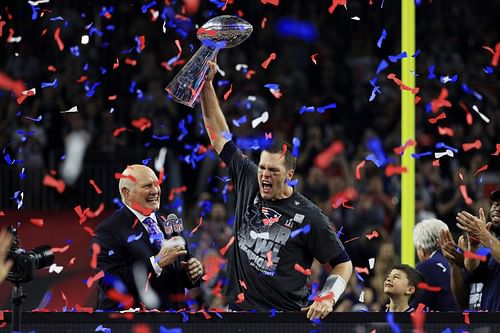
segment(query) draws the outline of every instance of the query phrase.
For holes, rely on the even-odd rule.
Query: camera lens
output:
[[[32,249],[29,253],[29,254],[33,261],[35,265],[35,269],[40,269],[46,267],[50,265],[54,262],[54,256],[51,247],[47,245],[45,245]]]

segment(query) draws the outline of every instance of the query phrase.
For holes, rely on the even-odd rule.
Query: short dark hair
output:
[[[410,301],[421,293],[419,288],[418,287],[419,283],[424,282],[424,279],[422,275],[419,271],[412,267],[406,264],[397,264],[392,267],[389,271],[389,272],[393,270],[398,270],[403,272],[406,274],[409,284],[409,286],[411,286],[415,287],[415,293],[410,296],[409,301]]]
[[[287,149],[284,153],[284,165],[287,170],[295,170],[296,164],[296,157],[293,156],[293,147],[287,142],[279,140],[275,140],[268,146],[263,149],[263,151],[265,151],[269,153],[276,154],[276,153],[283,154],[283,150]]]

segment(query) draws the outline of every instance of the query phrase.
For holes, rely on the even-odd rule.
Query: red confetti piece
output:
[[[488,168],[488,164],[485,165],[481,167],[475,172],[474,176],[477,176],[478,173],[479,175],[479,173],[487,170]]]
[[[144,117],[140,117],[142,118],[136,119],[131,121],[132,126],[138,129],[142,132],[146,129],[151,127],[152,125],[151,121],[148,119]]]
[[[447,135],[451,137],[454,136],[454,132],[452,128],[446,127],[444,127],[438,126],[438,131],[440,135]]]
[[[65,189],[65,184],[63,180],[57,180],[51,176],[49,175],[45,175],[43,181],[43,185],[51,187],[54,187],[57,191],[59,193],[63,193]]]
[[[245,298],[243,291],[241,294],[240,292],[237,296],[237,300],[235,302],[236,304],[240,304],[240,303],[244,302]]]
[[[493,55],[491,62],[491,64],[494,68],[495,67],[497,66],[500,59],[500,42],[498,42],[495,46],[495,50],[487,46],[483,46],[483,49],[485,49],[492,53]],[[1,37],[1,33],[0,35]]]
[[[360,180],[361,178],[361,169],[365,166],[366,162],[367,161],[363,160],[356,166],[356,170],[355,173],[356,179]]]
[[[400,146],[393,149],[394,152],[399,155],[403,155],[404,152],[407,147],[409,147],[416,146],[416,142],[412,139],[408,139],[403,146]]]
[[[435,160],[432,162],[432,166],[437,167],[441,166],[440,165],[440,160]]]
[[[310,57],[312,61],[316,66],[317,64],[317,59],[316,59],[319,54],[320,53],[316,53],[312,55],[310,56],[312,57]]]
[[[269,55],[269,56],[261,65],[262,68],[267,69],[267,68],[269,65],[271,61],[275,60],[277,56],[274,52]]]
[[[201,226],[203,221],[203,217],[201,216],[200,215],[199,224],[194,228],[193,229],[190,234],[193,235]]]
[[[90,276],[87,280],[86,284],[89,289],[93,284],[96,281],[104,277],[104,271],[101,270],[93,276]],[[108,296],[109,298],[109,295]]]
[[[173,200],[175,195],[179,193],[181,193],[187,191],[187,187],[186,186],[182,186],[177,188],[172,188],[168,197],[168,200],[171,201]]]
[[[83,75],[75,82],[80,83],[82,83],[86,81],[87,79],[88,81],[88,77],[84,75]]]
[[[437,116],[433,118],[430,118],[428,119],[429,123],[434,124],[435,124],[440,120],[445,119],[447,118],[446,113],[442,112],[444,113],[442,113]]]
[[[14,93],[17,98],[21,97],[23,92],[27,89],[26,88],[25,84],[20,80],[14,80],[5,74],[1,72],[0,73],[0,89],[11,91]]]
[[[273,265],[272,256],[272,251],[268,251],[266,254],[267,261],[266,262],[267,267],[271,267]]]
[[[347,5],[347,0],[332,0],[332,5],[328,8],[328,12],[332,15],[336,8],[336,7],[340,5],[346,7]]]
[[[6,23],[6,21],[0,21],[0,37],[2,37],[3,33],[3,27]]]
[[[344,244],[346,244],[355,240],[359,239],[361,237],[358,236],[356,237],[354,237],[350,239],[345,241]]]
[[[112,96],[108,96],[108,100],[111,101],[117,100],[117,97],[119,96],[115,95],[110,95]]]
[[[368,267],[360,267],[356,266],[355,269],[355,270],[358,274],[363,273],[367,274],[367,275],[369,274],[369,270]]]
[[[234,243],[235,238],[233,235],[228,242],[224,247],[219,250],[220,255],[223,256],[225,255],[230,246]]]
[[[33,224],[39,227],[43,227],[44,225],[44,220],[42,219],[32,218],[31,217],[30,222]]]
[[[214,129],[208,124],[206,124],[207,131],[209,136],[212,142],[213,141],[217,138],[217,135]]]
[[[310,269],[305,269],[300,265],[297,263],[295,263],[294,268],[297,271],[307,276],[311,275],[311,273],[312,273]]]
[[[420,282],[419,284],[418,282],[417,288],[425,290],[432,292],[438,292],[442,290],[442,287],[436,286],[431,286],[424,282]]]
[[[136,218],[133,223],[132,228],[133,230],[138,223],[140,221]]]
[[[415,105],[417,105],[422,99],[420,96],[415,96]]]
[[[137,65],[137,61],[135,59],[127,58],[125,60],[125,64],[133,66],[136,66]]]
[[[371,239],[379,237],[379,233],[375,230],[373,230],[370,234],[366,234],[365,236],[368,240],[372,240]]]
[[[119,60],[120,59],[116,58],[116,62],[114,64],[113,62],[113,67],[111,68],[115,69],[119,67]]]
[[[467,190],[466,186],[462,184],[462,185],[459,186],[460,190],[460,192],[464,200],[467,205],[472,205],[473,203],[472,199],[468,196]]]
[[[443,87],[440,92],[440,94],[437,99],[433,99],[431,102],[431,108],[433,113],[436,113],[440,108],[444,107],[451,108],[452,105],[451,102],[446,99],[448,96],[448,91],[447,89]]]
[[[126,294],[121,293],[115,289],[109,289],[106,293],[107,297],[112,300],[123,304],[125,309],[129,308],[133,305],[134,301],[134,300],[133,296]],[[92,281],[95,281],[103,277],[104,277],[104,271],[101,271],[94,276],[95,277],[89,277],[95,279]],[[98,278],[94,278],[97,277],[98,275]],[[87,284],[88,286],[88,281]]]
[[[335,141],[330,144],[330,146],[316,156],[314,160],[314,164],[318,167],[324,170],[326,170],[329,166],[331,161],[336,155],[341,153],[343,152],[345,147],[343,142],[341,141]]]
[[[287,151],[287,146],[288,145],[284,144],[282,146],[282,151],[280,157],[281,160],[285,155]]]
[[[69,248],[71,246],[67,245],[61,248],[53,248],[51,249],[53,253],[62,253],[66,252]]]
[[[487,260],[487,256],[483,255],[479,255],[473,252],[465,250],[464,253],[464,258],[472,259],[476,259],[480,261],[485,262]]]
[[[226,101],[228,99],[232,92],[232,84],[231,84],[228,91],[225,93],[224,94],[224,100]]]
[[[87,218],[87,214],[89,210],[89,208],[87,208],[84,210],[81,209],[83,208],[79,205],[74,207],[74,211],[76,212],[80,219],[79,218],[79,223],[80,225],[84,223],[85,222]]]
[[[245,76],[246,79],[251,79],[251,78],[255,73],[256,75],[256,71],[254,70],[248,70]]]
[[[239,283],[241,287],[247,290],[248,289],[246,285],[245,281],[241,280],[239,280]]]
[[[402,166],[396,166],[388,164],[385,170],[385,173],[386,177],[390,177],[396,174],[400,174],[405,173],[407,172],[407,168]]]
[[[425,306],[425,304],[421,303],[419,303],[416,309],[410,314],[412,321],[414,329],[413,332],[416,333],[424,333],[424,326],[426,314],[423,310],[424,310]]]
[[[131,207],[136,210],[142,214],[146,216],[149,216],[154,210],[155,209],[145,207],[136,202],[132,202]]]
[[[459,104],[459,106],[463,109],[466,114],[466,121],[469,126],[472,125],[473,121],[473,117],[469,110],[468,109],[464,102],[460,101]]]
[[[264,29],[266,26],[267,21],[267,17],[263,17],[262,21],[261,22],[261,29]],[[1,33],[0,35],[1,37]]]
[[[207,312],[203,309],[198,312],[202,313],[206,320],[208,320],[212,318],[212,316]]]
[[[137,324],[133,324],[131,328],[132,333],[152,333],[150,325],[139,323]]]
[[[115,173],[114,177],[116,178],[114,179],[127,178],[131,180],[131,181],[136,182],[136,178],[134,176],[130,175],[124,175],[120,173]]]
[[[5,216],[6,215],[4,211],[0,211],[0,216]]]
[[[95,231],[90,227],[86,226],[82,228],[91,236],[94,237],[97,235],[93,232]]]
[[[119,128],[118,128],[113,131],[113,136],[115,137],[119,136],[122,132],[127,131],[127,128],[123,127]]]
[[[462,146],[463,150],[466,152],[473,149],[480,149],[482,145],[482,142],[478,139],[471,143],[463,143]]]
[[[496,145],[496,149],[495,153],[491,154],[493,156],[499,156],[500,154],[500,144],[497,143]]]
[[[54,65],[49,65],[47,69],[49,70],[47,71],[56,72],[57,71],[56,67],[52,66]]]
[[[387,78],[392,80],[399,86],[401,90],[405,90],[409,91],[413,94],[419,94],[417,93],[421,90],[418,87],[412,88],[402,83],[402,81],[396,77],[397,76],[393,73],[391,73],[387,75]]]
[[[75,263],[76,259],[76,257],[72,257],[68,263],[68,267],[69,265],[73,265]]]
[[[226,0],[226,1],[223,7],[222,6],[222,11],[225,11],[227,7],[228,3],[228,0]]]
[[[145,47],[145,37],[146,36],[142,35],[138,37],[139,41],[139,48],[141,52]]]
[[[58,26],[54,32],[54,38],[56,42],[60,52],[64,50],[64,44],[60,37],[61,28],[59,27]]]
[[[463,314],[464,318],[464,322],[466,325],[470,325],[470,323],[469,312],[464,312]]]
[[[94,188],[95,190],[98,194],[102,194],[102,192],[100,188],[98,186],[93,179],[90,179],[89,182]]]
[[[200,27],[197,32],[197,34],[204,34],[208,36],[213,37],[217,35],[217,31],[213,29],[205,29],[207,28]],[[177,40],[176,41],[177,43]]]
[[[261,0],[261,3],[265,5],[266,4],[270,4],[276,6],[280,5],[279,4],[279,0]]]
[[[88,207],[88,211],[86,208],[86,216],[90,218],[94,218],[98,216],[103,212],[105,207],[104,204],[105,203],[100,203],[100,204],[96,211],[91,211]]]

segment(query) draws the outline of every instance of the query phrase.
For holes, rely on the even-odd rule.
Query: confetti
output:
[[[54,38],[57,44],[59,51],[63,51],[64,49],[64,44],[60,37],[61,28],[59,27],[57,27],[54,32]]]
[[[462,184],[462,185],[459,186],[460,192],[464,200],[467,205],[472,205],[473,203],[472,199],[468,196],[467,190],[466,186]]]
[[[297,263],[295,263],[294,268],[297,271],[307,276],[311,275],[311,270],[309,269],[305,269],[300,265]]]
[[[264,111],[261,115],[252,120],[251,125],[252,123],[252,128],[255,128],[261,124],[262,124],[266,123],[269,119],[269,113],[268,111]]]
[[[65,190],[65,184],[63,180],[57,180],[51,176],[49,175],[45,175],[43,179],[43,185],[50,187],[52,187],[56,189],[58,193],[63,193]]]
[[[262,4],[270,4],[276,6],[280,5],[279,4],[279,0],[260,0]]]
[[[441,90],[439,95],[437,99],[433,99],[431,102],[431,109],[433,113],[437,113],[438,110],[443,107],[449,108],[453,107],[450,101],[446,99],[448,96],[448,91],[444,86]]]
[[[491,48],[487,46],[483,46],[483,50],[484,49],[490,52],[493,56],[491,61],[491,65],[495,68],[498,64],[500,57],[500,42],[499,42],[495,45],[495,49],[494,50]]]
[[[480,112],[478,107],[475,105],[473,105],[472,108],[481,118],[481,119],[487,123],[491,122],[490,121],[490,120],[487,116]]]
[[[379,237],[379,233],[375,230],[374,230],[370,233],[365,235],[365,237],[369,240],[373,240],[371,239],[375,238]]]
[[[219,252],[221,256],[225,256],[226,253],[230,246],[234,243],[236,237],[232,236],[226,245],[219,250]]]
[[[317,53],[313,54],[312,53],[311,58],[310,56],[312,62],[316,65],[317,65],[317,57],[320,55]]]
[[[94,188],[96,192],[96,193],[101,194],[102,194],[102,192],[100,188],[98,186],[93,179],[90,179],[89,182]]]
[[[473,149],[480,149],[482,145],[482,142],[478,139],[471,143],[463,143],[462,145],[462,149],[466,152]]]
[[[382,47],[382,43],[384,39],[385,40],[387,36],[387,32],[386,29],[383,29],[381,35],[378,40],[377,43],[377,47],[380,48]]]
[[[49,273],[53,273],[54,272],[58,274],[59,274],[63,271],[64,267],[62,266],[58,266],[54,263],[55,264],[50,265],[49,269]]]
[[[271,61],[275,60],[277,56],[275,52],[271,53],[267,59],[263,62],[262,61],[261,67],[265,69],[267,69],[267,68],[269,65]]]
[[[438,286],[431,286],[424,282],[420,282],[419,284],[418,282],[417,288],[429,291],[430,292],[438,292],[442,290],[442,287]]]
[[[331,15],[335,11],[336,7],[340,5],[345,7],[347,10],[347,0],[332,0],[332,4],[331,5],[328,9],[328,11]]]

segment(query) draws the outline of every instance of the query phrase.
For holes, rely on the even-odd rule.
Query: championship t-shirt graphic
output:
[[[282,215],[271,208],[267,207],[261,207],[260,210],[256,206],[250,205],[245,215],[244,213],[242,226],[238,233],[239,248],[246,253],[250,265],[260,272],[269,276],[273,276],[276,272],[276,268],[280,260],[279,255],[280,248],[286,243],[290,236],[291,230],[280,224]]]

